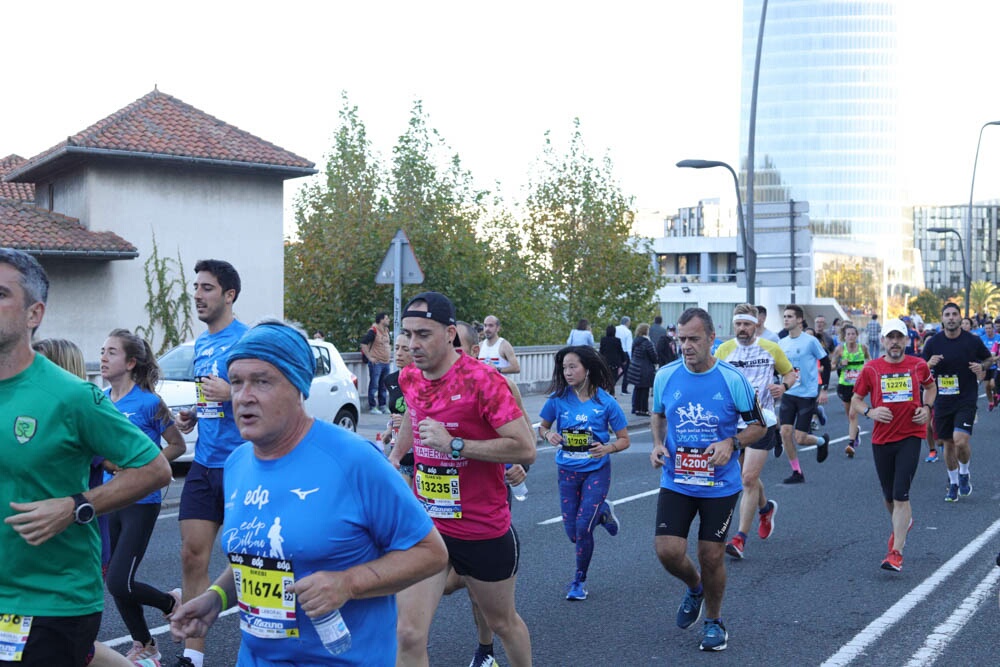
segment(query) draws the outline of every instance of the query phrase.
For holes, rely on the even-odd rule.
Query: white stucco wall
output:
[[[263,316],[283,316],[283,287],[282,180],[253,174],[155,166],[148,162],[118,162],[86,166],[54,181],[55,211],[81,219],[82,223],[94,231],[113,231],[139,248],[139,258],[114,262],[42,261],[50,273],[51,289],[49,305],[40,336],[67,337],[81,346],[88,361],[95,361],[107,332],[116,327],[134,328],[148,323],[144,264],[152,252],[154,231],[160,255],[176,258],[179,252],[184,265],[184,284],[190,286],[194,279],[194,266],[198,259],[214,258],[230,261],[240,274],[243,288],[234,309],[238,317],[248,323]],[[205,327],[194,317],[195,336]],[[153,342],[156,349],[163,337],[158,334]],[[48,184],[39,184],[41,191],[47,192]]]

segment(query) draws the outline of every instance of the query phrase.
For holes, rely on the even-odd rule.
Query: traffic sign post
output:
[[[401,298],[402,284],[422,284],[424,280],[424,275],[416,258],[408,238],[403,230],[399,229],[394,236],[378,270],[375,280],[375,284],[392,284],[394,288],[393,304],[394,320],[394,335],[399,336],[401,321]]]

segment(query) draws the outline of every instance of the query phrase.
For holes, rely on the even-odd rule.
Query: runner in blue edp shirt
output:
[[[702,373],[691,371],[681,359],[659,370],[654,382],[654,413],[665,414],[668,424],[665,443],[669,456],[665,456],[660,486],[683,494],[701,497],[724,497],[740,492],[742,485],[738,456],[732,456],[725,465],[699,468],[687,459],[704,456],[704,450],[712,444],[735,436],[741,414],[747,424],[763,423],[753,388],[737,369],[724,361],[718,361],[708,370]]]
[[[610,392],[614,390],[615,378],[599,353],[590,346],[569,346],[560,350],[556,356],[549,398],[541,410],[540,436],[548,443],[557,447],[556,460],[558,467],[560,499],[564,529],[576,549],[576,571],[567,591],[567,600],[583,601],[588,595],[586,580],[594,548],[593,532],[597,525],[603,525],[613,537],[618,534],[619,523],[611,505],[606,499],[610,485],[610,455],[630,447],[626,416]]]
[[[656,517],[654,548],[665,570],[688,586],[677,612],[676,623],[681,630],[692,627],[705,613],[700,650],[721,651],[728,647],[728,633],[720,613],[725,590],[725,544],[742,485],[738,450],[759,440],[767,432],[754,389],[738,369],[712,356],[710,350],[716,334],[710,313],[697,307],[684,311],[678,321],[677,334],[682,359],[661,368],[654,381],[654,406],[651,427],[654,444],[649,458],[653,467],[662,469]],[[688,538],[695,516],[700,517],[698,532],[698,567],[688,555]],[[737,433],[741,417],[747,428]]]

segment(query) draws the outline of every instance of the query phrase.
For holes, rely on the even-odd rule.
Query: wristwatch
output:
[[[873,409],[870,407],[868,407],[864,410],[863,415],[868,418],[870,410]]]
[[[450,444],[451,448],[451,456],[453,459],[457,459],[461,458],[464,448],[465,444],[463,438],[456,437],[451,440]]]
[[[74,513],[74,522],[79,525],[85,525],[90,523],[96,517],[96,512],[94,506],[87,500],[83,494],[74,494],[72,498],[75,504]]]

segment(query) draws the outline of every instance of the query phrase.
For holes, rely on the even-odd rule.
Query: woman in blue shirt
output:
[[[159,660],[161,656],[144,618],[143,605],[156,607],[168,616],[181,599],[179,590],[167,593],[135,580],[135,572],[144,555],[159,513],[162,499],[159,490],[131,505],[109,514],[111,553],[107,575],[107,586],[133,639],[133,647],[125,657],[135,662],[145,659]],[[115,329],[110,333],[101,350],[100,367],[101,375],[111,385],[105,392],[119,410],[159,446],[161,437],[169,444],[162,452],[169,462],[185,452],[184,438],[174,424],[171,412],[154,389],[160,378],[160,369],[147,341],[125,329]],[[119,470],[112,462],[105,460],[106,480]]]
[[[589,346],[568,346],[556,353],[550,396],[542,408],[539,434],[549,444],[555,446],[563,524],[569,538],[576,546],[576,574],[568,589],[567,600],[585,600],[588,594],[585,582],[594,547],[593,531],[596,525],[603,525],[613,537],[618,533],[619,524],[612,507],[606,500],[610,484],[610,454],[627,449],[630,445],[626,416],[612,394],[615,378],[599,353]]]

